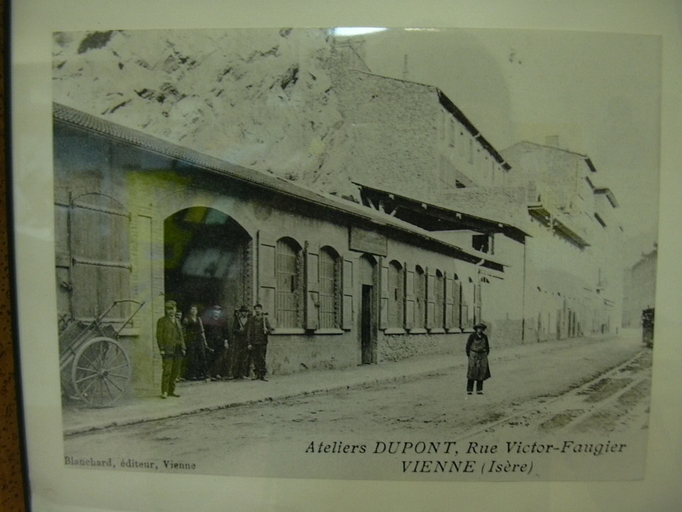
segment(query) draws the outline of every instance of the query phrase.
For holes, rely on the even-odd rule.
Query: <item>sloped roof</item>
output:
[[[422,209],[434,212],[435,216],[445,219],[456,217],[468,219],[472,221],[493,226],[495,231],[505,233],[517,239],[528,236],[528,219],[525,200],[525,190],[520,187],[511,188],[495,187],[476,187],[461,189],[456,189],[446,186],[432,192],[428,198],[420,198],[418,194],[406,195],[396,190],[389,184],[374,186],[365,182],[353,181],[362,188],[383,193],[399,199],[404,203],[421,203]]]
[[[592,173],[596,173],[597,170],[589,156],[583,154],[553,146],[539,144],[526,141],[521,141],[501,151],[506,159],[512,160],[514,151],[522,150],[527,153],[533,152],[548,151],[546,150],[557,152],[576,159],[583,160],[586,165]],[[512,167],[517,162],[511,161]]]
[[[242,167],[156,137],[103,119],[55,102],[53,106],[53,117],[56,121],[70,125],[167,157],[191,164],[196,167],[228,177],[242,182],[264,188],[295,200],[317,205],[336,212],[369,222],[373,225],[387,228],[416,236],[450,252],[454,252],[465,261],[480,263],[482,259],[480,254],[476,254],[441,239],[425,230],[403,221],[394,218],[387,214],[332,195],[319,192],[293,183],[276,175]],[[501,269],[505,264],[495,258],[486,256],[483,260],[483,266],[490,266]]]

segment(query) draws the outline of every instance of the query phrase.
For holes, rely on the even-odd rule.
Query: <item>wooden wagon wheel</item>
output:
[[[110,405],[122,396],[131,378],[131,368],[130,359],[120,343],[110,338],[98,337],[83,343],[76,353],[72,365],[72,382],[77,393],[84,402],[93,407],[105,407]]]

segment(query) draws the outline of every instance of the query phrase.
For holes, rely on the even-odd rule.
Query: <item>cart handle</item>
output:
[[[135,309],[116,332],[118,336],[123,329],[132,319],[137,313],[144,305],[145,303],[144,301],[140,302],[135,300],[130,299],[115,301],[114,304],[129,302],[138,305]]]
[[[110,307],[106,311],[100,315],[96,321],[97,324],[115,307],[119,304],[124,303],[132,303],[137,305],[137,306],[127,319],[124,321],[118,329],[114,329],[117,337],[123,329],[132,319],[143,306],[144,306],[145,302],[143,300],[142,302],[131,299],[115,300]]]

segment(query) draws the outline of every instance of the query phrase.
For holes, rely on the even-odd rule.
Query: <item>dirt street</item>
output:
[[[383,439],[466,439],[484,432],[513,432],[516,437],[535,438],[567,429],[598,435],[647,428],[651,354],[634,335],[600,340],[578,340],[541,351],[524,352],[523,347],[491,365],[492,378],[485,383],[484,395],[467,396],[465,370],[458,369],[439,375],[407,382],[232,408],[65,438],[65,454],[75,456],[133,458],[138,461],[153,460],[200,461],[201,472],[231,474],[240,467],[248,474],[258,474],[262,466],[272,464],[271,454],[291,450],[303,453],[311,443],[339,441],[345,443]],[[286,463],[280,463],[280,471],[286,471]],[[277,385],[275,377],[268,385]]]

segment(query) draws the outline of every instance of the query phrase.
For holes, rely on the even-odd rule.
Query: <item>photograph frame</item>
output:
[[[665,336],[670,334],[675,323],[674,316],[665,316],[667,311],[669,312],[674,309],[672,305],[676,304],[677,297],[673,297],[669,298],[664,299],[664,315],[662,321],[662,326],[663,334],[660,336],[665,339]],[[253,479],[253,483],[257,486],[256,487],[261,489],[266,488],[271,488],[275,492],[281,492],[281,488],[280,485],[287,485],[285,484],[266,482],[257,479]],[[321,491],[318,495],[319,498],[329,495],[326,493],[333,493],[334,486],[333,484],[319,486],[327,490]],[[603,500],[600,503],[596,501],[592,504],[598,507],[603,507],[601,508],[593,508],[596,510],[608,510],[608,508],[603,508],[611,505],[603,505],[607,502]],[[670,230],[670,226],[666,227],[665,219],[661,215],[661,232],[664,233],[666,229]],[[348,482],[344,483],[337,482],[339,488],[352,488],[353,484]],[[380,484],[372,484],[380,487],[389,488],[395,485],[395,483],[382,483]],[[662,180],[665,181],[665,179],[674,180],[670,173],[670,172],[662,174]],[[664,120],[664,129],[662,139],[662,143],[665,148],[666,143],[665,118]],[[560,489],[559,492],[560,494],[569,492],[568,488],[574,487],[576,486],[564,485],[565,489]],[[444,491],[440,494],[436,493],[440,496],[440,499],[444,499],[448,495],[448,491]],[[666,372],[666,370],[670,370],[665,363],[661,363],[660,366],[663,368],[662,372]],[[250,500],[245,496],[242,496],[237,499],[246,503]],[[664,118],[666,117],[665,104],[666,92],[664,83]],[[297,499],[290,496],[284,499],[288,499],[290,503],[295,503]],[[82,503],[91,502],[92,497],[83,497],[84,501]],[[665,163],[667,159],[664,154],[662,169],[663,173],[665,168]],[[18,226],[14,226],[16,231],[21,231],[23,226],[16,227]],[[657,366],[661,361],[661,355],[654,356],[658,358]],[[425,483],[423,488],[427,488],[433,485],[432,483],[427,484]],[[661,397],[660,399],[668,398],[667,397],[664,392],[663,396],[659,394],[657,396]],[[676,354],[675,349],[671,348],[670,354]],[[17,153],[24,154],[20,151],[17,152],[15,145],[15,156]],[[15,107],[13,112],[21,111],[19,108],[19,110]],[[669,306],[667,310],[665,307],[666,301]],[[668,239],[669,241],[674,240],[674,236]],[[94,481],[98,480],[99,476],[93,478]],[[187,478],[195,481],[197,477],[191,478]],[[411,487],[416,484],[411,483],[408,487]],[[38,507],[46,505],[45,504],[39,505],[35,502]],[[22,291],[20,286],[19,295],[21,295]],[[675,499],[671,493],[671,500]],[[504,484],[505,487],[513,484]],[[634,6],[632,8],[633,12],[636,10]],[[21,311],[19,311],[19,316],[21,317]],[[476,487],[476,485],[472,485],[471,488]],[[501,489],[503,484],[499,484]],[[545,491],[540,492],[544,492],[548,489],[545,486]],[[668,490],[672,492],[672,487]],[[553,508],[548,508],[548,510],[553,510]],[[653,401],[655,406],[656,400]],[[470,495],[470,500],[471,498],[474,495]],[[661,258],[665,261],[665,257]],[[676,425],[673,421],[672,425]],[[676,426],[679,430],[679,425]],[[15,192],[15,199],[16,197],[16,190]],[[663,288],[665,291],[665,284]],[[660,394],[660,387],[658,391]],[[65,506],[69,506],[70,505],[65,504]],[[21,324],[21,318],[20,319],[20,326]],[[253,24],[253,17],[252,19],[251,19]],[[665,238],[664,234],[662,238]],[[657,330],[659,325],[657,324]],[[362,486],[362,484],[358,484],[358,485]],[[270,506],[275,506],[271,504]],[[679,51],[679,48],[676,49]],[[657,456],[661,454],[659,453]],[[672,501],[669,503],[673,503]],[[105,506],[107,505],[103,503]],[[556,508],[557,510],[560,508]],[[668,260],[669,262],[669,255]]]

